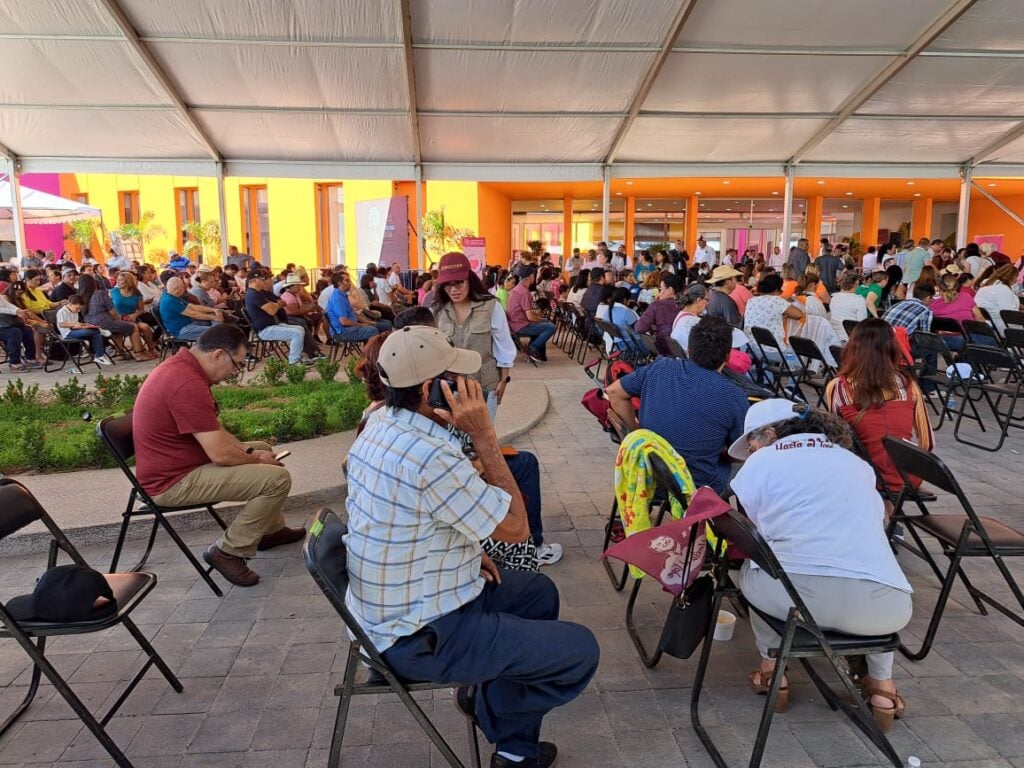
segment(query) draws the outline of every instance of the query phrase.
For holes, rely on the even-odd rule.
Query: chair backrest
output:
[[[961,496],[959,485],[952,474],[939,457],[905,440],[884,436],[883,443],[885,449],[903,479],[905,486],[911,485],[911,476],[917,477],[947,492]]]
[[[971,335],[975,335],[989,338],[998,344],[1002,344],[1000,338],[994,328],[986,322],[974,320],[965,320],[962,324],[966,334]]]
[[[129,481],[139,496],[148,504],[152,503],[148,494],[141,486],[134,472],[128,463],[134,455],[134,446],[132,420],[132,409],[122,415],[106,417],[97,424],[97,435],[113,457],[119,468]]]
[[[50,330],[59,334],[59,328],[57,322],[57,318],[58,310],[50,309],[41,311],[42,317],[47,322],[50,327]]]
[[[1007,326],[1004,332],[1004,339],[1006,348],[1013,351],[1019,358],[1024,356],[1024,328],[1020,328]]]
[[[37,521],[42,522],[58,546],[62,549],[77,563],[85,564],[84,560],[32,493],[24,485],[12,478],[0,478],[0,540]],[[49,567],[53,567],[56,563],[57,550],[51,547],[49,557]]]
[[[827,369],[831,369],[831,365],[828,363],[820,349],[813,340],[799,336],[789,336],[789,342],[794,352],[805,366],[811,361],[818,362],[824,365]]]
[[[688,356],[686,352],[676,339],[670,337],[667,341],[668,348],[672,356],[679,359],[688,359]]]
[[[1001,310],[1000,316],[1004,324],[1009,328],[1011,327],[1019,329],[1024,329],[1024,312],[1017,310]]]
[[[846,319],[842,321],[842,326],[848,337],[860,321],[855,320],[851,319]]]
[[[915,344],[922,352],[933,352],[942,357],[945,362],[949,365],[953,362],[953,354],[943,337],[934,332],[916,331],[912,337]]]
[[[717,536],[725,538],[745,553],[772,578],[781,579],[785,577],[784,570],[767,543],[749,520],[734,508],[709,521]]]
[[[944,317],[934,316],[931,325],[931,332],[936,334],[941,333],[948,333],[963,336],[964,332],[962,324],[957,320],[950,317]]]
[[[782,355],[782,350],[780,345],[770,330],[762,327],[755,326],[751,328],[751,334],[759,346],[775,349]]]
[[[667,495],[672,497],[679,502],[685,513],[689,502],[679,486],[668,467],[660,456],[652,452],[649,456],[649,462],[657,485],[663,489]]]
[[[843,346],[839,345],[829,345],[829,350],[833,357],[836,362],[837,367],[841,365],[843,352]]]
[[[962,354],[962,358],[974,369],[980,369],[980,371],[1002,370],[1018,370],[1019,364],[1010,353],[1000,347],[995,347],[984,345],[967,344]],[[975,376],[979,371],[975,370],[971,376]]]

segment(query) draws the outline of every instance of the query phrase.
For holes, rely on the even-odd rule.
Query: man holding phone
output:
[[[481,361],[478,352],[455,348],[440,330],[423,326],[409,326],[392,333],[381,347],[377,364],[386,390],[384,413],[369,422],[348,454],[348,564],[350,583],[345,602],[399,675],[407,680],[472,684],[457,691],[456,704],[496,746],[491,767],[549,768],[558,757],[555,745],[538,740],[544,714],[581,694],[596,670],[599,652],[595,638],[586,627],[558,620],[559,598],[555,585],[540,573],[499,569],[481,552],[480,539],[507,534],[524,540],[530,534],[524,503],[499,446],[479,382],[463,378],[478,371]],[[447,426],[452,425],[470,435],[487,480],[482,479]]]
[[[243,443],[221,427],[210,387],[234,376],[244,368],[247,351],[246,336],[237,326],[222,324],[208,328],[191,348],[182,350],[155,368],[140,389],[133,411],[133,434],[136,459],[136,475],[141,485],[158,505],[179,506],[227,501],[245,501],[245,507],[216,543],[209,545],[202,558],[232,584],[251,587],[260,581],[258,574],[247,566],[246,560],[261,551],[304,539],[305,529],[286,527],[282,509],[291,487],[291,476],[268,446],[261,442]]]

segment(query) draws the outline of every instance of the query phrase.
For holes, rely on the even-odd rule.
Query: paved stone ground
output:
[[[223,599],[214,598],[164,539],[150,565],[161,581],[134,617],[185,683],[180,696],[151,673],[108,728],[138,767],[324,767],[336,705],[332,687],[339,681],[347,647],[341,624],[304,570],[298,545],[261,555],[253,562],[263,579],[255,589],[230,588]],[[614,592],[597,560],[610,498],[614,447],[578,402],[588,383],[578,367],[553,350],[551,364],[539,370],[518,367],[516,378],[544,377],[552,398],[547,418],[516,444],[541,456],[546,525],[550,539],[566,546],[564,560],[547,570],[561,589],[564,617],[588,625],[600,640],[603,661],[592,685],[578,700],[546,718],[544,736],[557,742],[566,768],[711,766],[689,725],[688,706],[694,663],[666,657],[654,671],[642,667],[623,627],[626,595]],[[934,651],[924,663],[897,662],[898,685],[908,700],[908,715],[890,735],[901,756],[918,755],[926,766],[1024,767],[1024,632],[1002,616],[979,617],[964,606],[964,593],[958,589],[944,619]],[[793,702],[789,713],[776,718],[764,764],[784,767],[880,765],[880,756],[842,716],[827,709],[800,669],[792,672]],[[746,689],[745,673],[757,663],[749,627],[741,621],[733,641],[715,645],[705,696],[705,722],[732,765],[746,764],[762,702]],[[34,707],[0,742],[0,765],[110,766],[110,760],[45,683]],[[444,764],[394,696],[357,698],[353,704],[342,764],[393,768]],[[112,700],[140,657],[122,629],[52,643],[52,658],[87,702],[97,708]],[[940,452],[958,474],[981,512],[1021,526],[1018,499],[1021,437],[1014,435],[1000,454],[987,454],[953,443],[948,426],[939,433]],[[26,659],[11,641],[0,641],[0,712],[7,712],[23,695],[28,678]],[[936,597],[936,587],[919,563],[903,554],[901,561],[914,582],[917,612],[904,637],[917,644]],[[458,751],[465,753],[464,726],[447,690],[419,696]],[[0,595],[7,597],[27,590],[41,565],[38,557],[6,557],[0,565]],[[650,642],[655,641],[668,601],[648,586],[636,612]],[[970,568],[977,584],[1007,593],[988,566]],[[97,565],[109,558],[109,547],[91,547],[84,554]],[[192,531],[187,537],[197,549],[212,539],[212,531]],[[337,466],[339,457],[325,457],[325,465]],[[936,510],[952,507],[942,496]]]

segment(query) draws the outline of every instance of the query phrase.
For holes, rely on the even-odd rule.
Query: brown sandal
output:
[[[748,684],[753,692],[758,695],[768,695],[770,684],[765,682],[766,679],[771,681],[771,675],[767,675],[759,669],[748,674],[747,678]],[[789,700],[789,691],[788,684],[785,684],[779,689],[775,704],[775,713],[783,713],[788,710]]]
[[[889,733],[895,719],[901,719],[906,709],[905,701],[899,693],[888,692],[875,687],[865,685],[862,690],[867,705],[871,709],[876,722],[883,733]],[[889,700],[893,705],[889,707],[878,707],[871,704],[871,697],[876,695]]]

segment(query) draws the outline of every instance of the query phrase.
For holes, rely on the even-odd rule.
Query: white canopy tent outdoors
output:
[[[19,186],[20,211],[25,224],[60,224],[81,219],[100,218],[101,210],[83,204],[44,192]],[[0,180],[0,240],[9,240],[14,238],[14,221],[16,217],[15,201],[12,192],[12,185],[9,180]]]
[[[324,178],[520,180],[606,180],[617,177],[782,176],[824,176],[963,178],[961,216],[966,217],[971,175],[1023,176],[1024,164],[1024,6],[1021,0],[802,0],[798,2],[751,0],[356,0],[197,0],[186,4],[150,0],[38,0],[0,6],[0,152],[17,172],[107,172]]]

